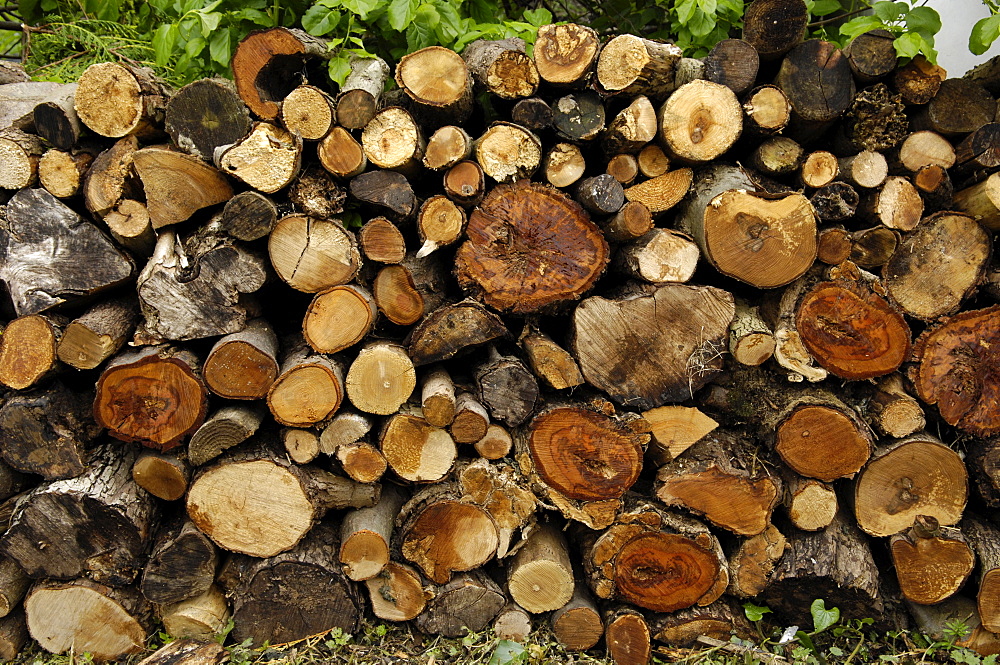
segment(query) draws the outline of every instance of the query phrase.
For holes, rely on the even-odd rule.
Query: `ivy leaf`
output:
[[[154,33],[152,41],[157,66],[165,66],[169,61],[178,37],[178,26],[175,24],[161,24]]]
[[[979,20],[974,26],[970,35],[969,42],[969,49],[973,54],[980,55],[986,52],[992,44],[1000,35],[1000,14]]]
[[[488,665],[510,665],[523,662],[526,658],[527,652],[524,646],[516,642],[509,640],[500,640],[497,645],[489,661]]]
[[[825,601],[821,598],[813,601],[810,609],[814,625],[814,632],[820,632],[825,630],[839,621],[840,617],[840,610],[834,607],[827,610],[825,606]]]
[[[395,30],[401,32],[413,21],[417,9],[416,0],[392,0],[388,7],[387,15],[390,26]]]
[[[940,16],[937,11],[930,7],[925,6],[921,6],[913,9],[906,15],[905,20],[906,30],[913,32],[918,32],[924,35],[925,39],[929,37],[932,41],[934,35],[940,31],[942,25]]]
[[[304,29],[310,34],[316,36],[323,36],[333,31],[339,24],[341,17],[340,12],[333,11],[318,4],[309,8],[302,17],[301,21]]]
[[[224,66],[228,65],[230,61],[230,39],[231,37],[229,29],[218,31],[212,38],[210,42],[210,55],[213,60]]]
[[[773,612],[768,607],[756,605],[750,602],[747,602],[743,605],[746,618],[752,622],[756,622],[761,620],[765,614]]]
[[[542,8],[532,10],[525,10],[523,13],[523,18],[532,25],[536,27],[540,27],[547,24],[552,23],[553,18],[551,13],[549,10]]]

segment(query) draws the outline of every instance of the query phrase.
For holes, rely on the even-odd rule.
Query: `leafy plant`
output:
[[[847,41],[865,32],[876,29],[884,29],[893,34],[895,38],[893,43],[898,57],[908,59],[922,53],[930,62],[936,62],[937,53],[934,47],[934,37],[941,28],[941,20],[936,10],[926,5],[927,0],[914,0],[894,2],[887,0],[871,3],[871,8],[873,12],[871,16],[857,16],[840,26],[840,33]]]
[[[990,16],[977,21],[970,34],[969,43],[969,50],[976,55],[980,55],[988,50],[993,43],[1000,35],[1000,3],[996,0],[983,0],[983,4],[990,10]]]

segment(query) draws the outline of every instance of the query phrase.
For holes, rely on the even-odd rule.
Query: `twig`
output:
[[[821,26],[845,19],[864,12],[871,8],[866,6],[844,14],[840,14],[835,16],[808,24],[807,28],[821,27]]]
[[[784,663],[789,662],[784,657],[768,652],[753,646],[747,646],[726,642],[713,638],[705,636],[700,636],[696,638],[698,642],[715,648],[736,653],[751,655],[770,663]]]

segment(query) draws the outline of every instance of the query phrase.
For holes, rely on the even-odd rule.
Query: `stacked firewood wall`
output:
[[[408,54],[392,67],[378,59],[355,59],[344,86],[325,76],[326,42],[285,27],[253,33],[238,45],[229,80],[200,80],[173,91],[145,70],[114,63],[95,64],[74,84],[11,82],[0,86],[0,275],[7,297],[0,349],[0,520],[0,656],[11,657],[32,637],[46,649],[112,659],[140,650],[157,622],[175,637],[208,637],[234,622],[233,640],[280,644],[365,620],[410,621],[423,632],[452,636],[491,629],[517,640],[545,621],[572,650],[604,645],[620,665],[648,662],[652,640],[687,647],[699,637],[753,636],[740,603],[765,603],[790,624],[803,622],[815,597],[851,616],[933,633],[959,615],[975,629],[962,642],[987,654],[1000,647],[1000,347],[1000,274],[991,247],[1000,223],[1000,64],[955,79],[921,57],[899,66],[889,33],[867,32],[845,47],[803,38],[807,14],[802,0],[758,0],[749,6],[743,38],[723,40],[703,59],[687,58],[676,46],[631,35],[601,36],[583,25],[543,25],[532,49],[517,39],[472,42],[461,54],[436,46]]]

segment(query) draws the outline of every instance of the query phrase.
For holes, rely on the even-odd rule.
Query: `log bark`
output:
[[[83,185],[83,193],[87,209],[94,214],[103,217],[117,206],[121,199],[140,192],[140,186],[133,175],[132,166],[133,155],[138,148],[138,140],[133,135],[121,139],[99,154],[91,164]]]
[[[917,55],[910,63],[898,69],[893,76],[893,83],[906,103],[912,105],[924,105],[936,96],[942,83],[947,77],[946,69],[931,63],[922,55]]]
[[[375,170],[363,173],[353,178],[350,183],[350,192],[355,198],[379,211],[379,214],[386,214],[392,219],[400,221],[409,217],[416,212],[418,206],[412,187],[405,176],[397,172],[382,170]],[[460,184],[457,191],[464,191]],[[452,173],[456,167],[447,173]]]
[[[908,118],[900,95],[891,92],[885,84],[879,83],[871,87],[859,91],[853,98],[843,117],[834,140],[838,148],[846,148],[853,152],[862,150],[883,151],[892,150],[908,137],[910,130]]]
[[[602,136],[602,147],[608,155],[615,155],[621,153],[637,153],[646,145],[656,138],[658,126],[655,108],[646,96],[638,96],[624,109],[616,115]]]
[[[539,97],[530,97],[518,101],[511,110],[511,118],[513,122],[530,130],[538,132],[550,128],[553,121],[553,111],[549,103]]]
[[[211,162],[217,148],[235,143],[244,137],[251,129],[249,110],[237,93],[235,85],[227,79],[214,78],[198,80],[183,87],[172,96],[166,107],[164,125],[174,144],[191,154],[207,162]]]
[[[962,137],[993,121],[996,113],[996,103],[990,94],[979,84],[967,79],[949,78],[940,82],[940,87],[924,107],[913,117],[913,128],[919,130],[931,130],[950,138]]]
[[[272,194],[289,185],[300,172],[303,146],[301,138],[267,122],[257,122],[247,135],[230,145],[218,148],[213,158],[220,170],[238,179],[256,190],[268,194]]]
[[[190,639],[180,639],[169,642],[149,656],[140,661],[141,665],[221,665],[228,656],[224,648],[216,642],[208,642],[195,638]]]
[[[390,68],[382,59],[375,57],[367,57],[363,58],[352,55],[349,60],[350,72],[340,89],[336,105],[336,123],[347,130],[361,129],[369,122],[378,109],[381,97],[390,73]]]
[[[998,530],[995,525],[978,517],[967,515],[961,523],[961,530],[978,561],[978,577],[977,604],[980,618],[985,628],[991,631],[1000,624],[1000,605],[997,598],[997,577],[1000,572],[1000,549],[997,545]]]
[[[693,607],[664,615],[655,615],[652,619],[650,628],[655,640],[677,647],[699,648],[705,638],[730,641],[733,636],[743,639],[753,639],[754,631],[746,618],[742,607],[727,598],[723,598],[705,607]]]
[[[75,109],[74,98],[77,86],[73,84],[62,84],[54,94],[36,104],[32,110],[32,118],[36,133],[54,147],[61,150],[68,150],[78,142],[82,129],[82,125]]]
[[[758,306],[751,306],[748,301],[738,300],[736,304],[736,312],[730,325],[729,346],[729,351],[735,361],[745,365],[759,366],[768,360],[773,354],[776,346],[772,330],[760,315]]]
[[[338,183],[328,172],[314,165],[304,169],[291,185],[288,191],[288,197],[291,203],[304,214],[318,219],[329,220],[336,220],[338,215],[344,212],[344,208],[347,197],[347,190]]]
[[[981,182],[956,192],[952,203],[956,209],[972,216],[987,229],[994,230],[1000,229],[1000,175],[994,174]]]
[[[219,563],[218,550],[214,543],[188,519],[178,518],[163,526],[156,535],[151,553],[142,574],[140,588],[143,596],[151,602],[164,605],[176,604],[208,592],[212,586]]]
[[[615,214],[621,208],[625,201],[624,189],[619,181],[609,174],[605,173],[600,175],[585,179],[579,182],[575,188],[576,200],[592,213],[603,216]]]

